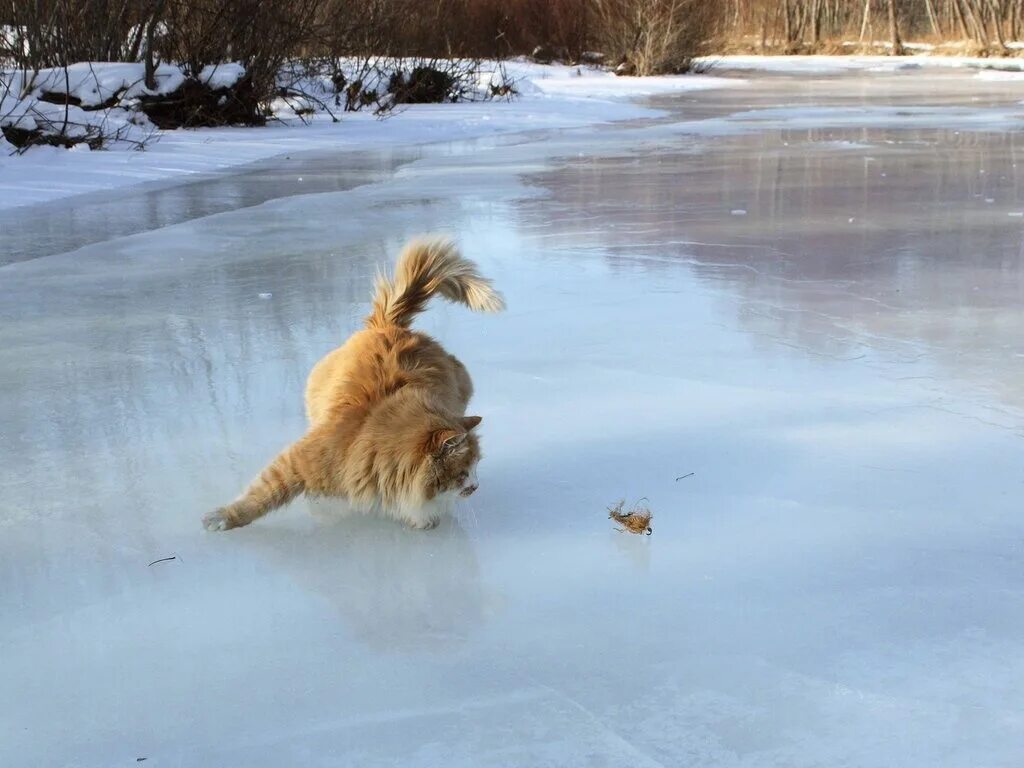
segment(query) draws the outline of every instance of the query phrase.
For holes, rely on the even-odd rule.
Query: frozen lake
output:
[[[748,75],[749,85],[660,99],[664,119],[356,155],[295,156],[186,186],[132,190],[0,215],[0,765],[7,766],[267,766],[717,766],[1010,768],[1024,760],[1024,262],[1024,83],[925,70],[868,75]],[[448,230],[505,294],[510,310],[490,317],[439,303],[420,321],[466,363],[478,389],[472,411],[484,416],[480,490],[438,529],[423,534],[381,520],[341,517],[331,503],[302,501],[245,529],[214,535],[201,530],[201,514],[231,499],[282,445],[301,434],[303,385],[310,366],[357,327],[368,306],[372,276],[412,234]],[[654,514],[652,537],[616,533],[605,507],[645,496]]]

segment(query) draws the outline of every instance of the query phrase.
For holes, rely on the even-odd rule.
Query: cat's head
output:
[[[430,470],[431,497],[446,493],[456,493],[462,497],[468,497],[478,489],[476,466],[480,458],[479,440],[474,430],[481,421],[480,416],[467,416],[442,425],[434,425],[427,440],[427,451]]]

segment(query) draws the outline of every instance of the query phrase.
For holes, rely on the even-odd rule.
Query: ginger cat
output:
[[[466,368],[428,335],[409,329],[412,321],[435,293],[477,311],[496,312],[504,308],[503,299],[449,240],[436,238],[411,241],[400,254],[393,280],[379,276],[367,326],[317,363],[308,379],[305,399],[309,428],[306,434],[276,457],[237,500],[204,516],[205,528],[215,532],[246,525],[303,494],[343,497],[356,509],[379,510],[417,529],[433,528],[456,495],[467,497],[476,490],[475,468],[481,454],[475,429],[482,418],[464,415],[473,390]]]

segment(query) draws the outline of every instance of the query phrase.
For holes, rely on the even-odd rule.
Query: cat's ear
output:
[[[471,430],[480,424],[483,418],[479,416],[468,416],[461,419],[461,423],[465,430]]]
[[[433,431],[429,443],[432,453],[440,453],[452,450],[466,440],[467,432],[446,428]]]

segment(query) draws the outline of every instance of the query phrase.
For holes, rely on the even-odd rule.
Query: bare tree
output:
[[[139,25],[141,38],[142,29],[144,30],[145,42],[144,63],[145,62],[144,80],[146,88],[152,91],[157,89],[155,77],[156,69],[156,55],[155,51],[156,33],[161,22],[166,4],[166,0],[156,0],[153,6],[148,18],[144,23]]]
[[[905,39],[912,38],[951,41],[955,40],[970,41],[977,47],[1004,54],[1008,41],[1018,39],[1024,30],[1024,0],[852,0],[730,0],[730,13],[722,17],[722,34],[726,40],[736,44],[750,37],[759,40],[758,46],[763,48],[768,40],[783,42],[786,49],[796,51],[813,49],[829,42],[842,43],[855,36],[863,45],[873,43],[872,27],[876,14],[880,19],[884,15],[888,41],[893,42],[893,18],[901,48]]]
[[[899,56],[905,53],[900,37],[897,12],[896,7],[896,0],[888,0],[888,14],[891,43],[891,55]]]

